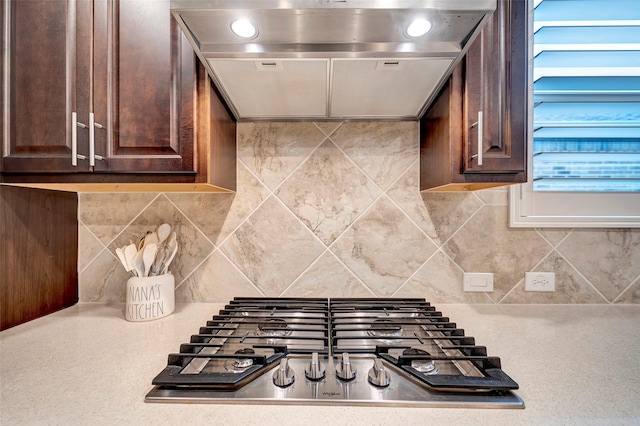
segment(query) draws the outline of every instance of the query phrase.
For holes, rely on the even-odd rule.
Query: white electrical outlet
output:
[[[463,292],[493,292],[493,273],[469,273],[465,272],[463,279]]]
[[[551,272],[525,272],[525,291],[540,292],[555,292],[555,273]]]

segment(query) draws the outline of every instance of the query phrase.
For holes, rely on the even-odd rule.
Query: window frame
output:
[[[528,54],[527,97],[527,183],[512,185],[509,189],[509,226],[517,228],[640,228],[640,193],[563,192],[533,192],[533,154],[533,61],[534,9],[542,0],[529,1],[527,46]]]

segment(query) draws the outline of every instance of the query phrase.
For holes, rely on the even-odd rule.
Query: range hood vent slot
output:
[[[256,61],[255,63],[257,71],[265,71],[272,72],[277,71],[282,72],[283,70],[283,66],[282,61]]]

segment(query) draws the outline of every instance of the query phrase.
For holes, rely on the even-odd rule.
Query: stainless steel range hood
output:
[[[497,0],[171,0],[172,13],[238,120],[291,119],[408,119],[420,117],[436,93],[495,9]],[[232,32],[232,22],[243,20],[253,23],[254,33],[244,38]],[[409,35],[408,27],[416,19],[426,20],[431,28],[425,35]]]

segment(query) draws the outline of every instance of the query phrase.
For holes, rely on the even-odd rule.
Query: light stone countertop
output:
[[[168,352],[172,352],[223,306],[219,304],[192,303],[178,305],[174,315],[150,322],[133,323],[123,320],[123,305],[81,304],[0,333],[0,425],[89,425],[175,425],[182,424],[251,425],[360,425],[381,425],[472,424],[539,425],[560,424],[640,424],[640,305],[435,305],[440,310],[493,355],[501,357],[503,370],[520,384],[518,393],[525,401],[525,410],[298,406],[264,405],[170,404],[144,403],[144,396],[151,388],[151,380],[166,364]]]

